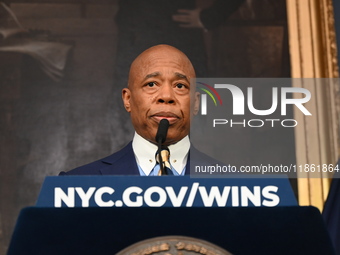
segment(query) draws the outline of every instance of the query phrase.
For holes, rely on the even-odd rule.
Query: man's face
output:
[[[128,89],[123,89],[122,94],[125,108],[130,113],[133,125],[137,133],[151,142],[156,143],[155,138],[158,127],[161,119],[167,119],[170,124],[166,141],[166,145],[174,144],[189,134],[191,115],[196,114],[199,106],[199,95],[195,90],[195,86],[190,84],[190,78],[195,77],[195,72],[190,62],[185,55],[173,48],[168,46],[156,46],[141,54],[134,62],[131,67],[129,78],[129,85]],[[190,106],[193,110],[190,113]]]

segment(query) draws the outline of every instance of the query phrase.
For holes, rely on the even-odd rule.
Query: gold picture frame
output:
[[[332,0],[286,0],[289,38],[289,47],[291,62],[291,74],[292,78],[339,78],[339,73],[337,55],[336,37],[335,33],[333,7]],[[327,86],[320,86],[317,84],[309,84],[305,86],[315,95],[315,100],[312,100],[309,107],[314,108],[318,114],[311,120],[306,118],[296,111],[295,116],[301,125],[297,126],[295,132],[296,156],[298,165],[310,164],[311,162],[319,164],[336,164],[339,157],[339,116],[340,112],[339,93],[339,83],[334,79],[327,79]],[[298,178],[299,205],[312,205],[318,207],[321,211],[329,191],[331,174],[322,173],[316,178]]]

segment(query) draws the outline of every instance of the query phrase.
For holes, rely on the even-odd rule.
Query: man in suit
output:
[[[195,164],[205,164],[214,160],[192,147],[189,140],[190,121],[193,116],[197,114],[199,107],[199,93],[195,91],[195,84],[190,84],[190,79],[195,77],[195,71],[189,59],[183,52],[169,45],[157,45],[146,50],[142,53],[132,62],[129,73],[128,86],[122,90],[122,96],[125,109],[130,113],[131,120],[135,130],[134,140],[121,150],[108,157],[67,172],[61,172],[60,175],[139,175],[146,176],[159,174],[159,168],[155,155],[158,148],[155,139],[159,124],[162,119],[167,119],[170,125],[168,130],[167,137],[163,145],[167,146],[170,152],[170,162],[172,174],[177,175],[189,174],[190,170],[189,162],[195,161]]]

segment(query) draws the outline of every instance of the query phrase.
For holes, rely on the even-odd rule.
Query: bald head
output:
[[[170,63],[174,63],[188,71],[188,80],[195,77],[195,71],[191,62],[187,56],[181,51],[174,47],[169,45],[161,44],[162,45],[157,45],[147,49],[138,56],[132,63],[130,67],[129,77],[128,82],[128,87],[131,88],[131,84],[133,84],[134,79],[142,73],[148,66],[154,62],[161,60],[166,60]]]
[[[155,138],[160,120],[165,119],[169,121],[170,125],[167,138],[165,144],[167,145],[176,143],[188,135],[190,127],[190,120],[192,116],[197,113],[199,104],[199,95],[195,90],[195,84],[190,84],[190,79],[195,77],[195,71],[189,59],[184,53],[173,47],[168,45],[158,45],[148,49],[139,55],[133,62],[130,69],[128,88],[123,89],[122,95],[125,108],[130,114],[133,125],[138,134],[150,142],[156,143]]]

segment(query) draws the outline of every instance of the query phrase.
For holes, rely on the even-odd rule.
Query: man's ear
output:
[[[127,112],[131,112],[130,100],[131,96],[131,92],[128,88],[124,88],[122,91],[122,97],[124,105],[125,108]]]
[[[194,105],[193,114],[196,115],[198,114],[200,103],[200,94],[199,92],[195,92],[194,98],[195,102],[194,100]]]

